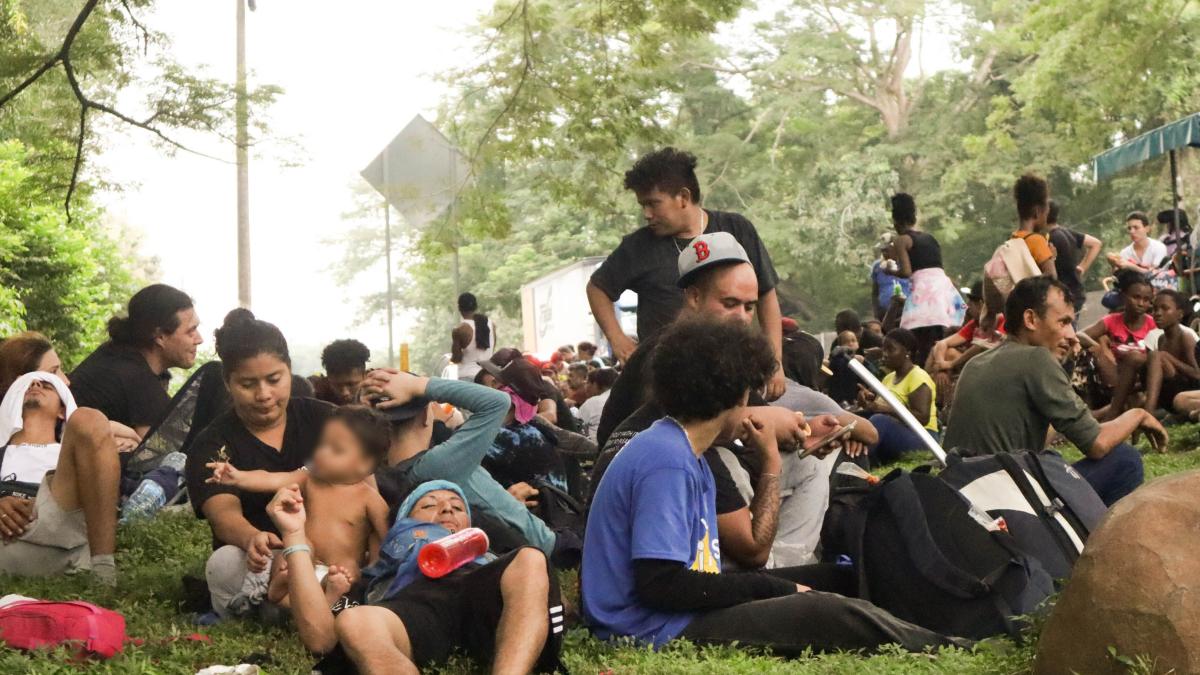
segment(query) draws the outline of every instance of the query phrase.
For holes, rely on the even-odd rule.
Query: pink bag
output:
[[[118,613],[83,601],[49,601],[30,600],[13,602],[0,608],[0,638],[8,647],[29,650],[66,644],[74,646],[77,657],[92,656],[107,659],[122,651],[126,638],[124,617]]]

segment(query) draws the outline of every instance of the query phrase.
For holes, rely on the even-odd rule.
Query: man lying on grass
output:
[[[402,504],[384,546],[389,565],[381,585],[385,592],[375,605],[360,605],[349,595],[331,609],[315,576],[313,553],[305,533],[306,509],[298,485],[280,490],[266,509],[281,535],[290,572],[288,580],[292,612],[303,644],[314,654],[330,654],[316,667],[321,673],[407,674],[444,661],[456,650],[464,650],[480,663],[491,663],[491,673],[552,672],[558,668],[562,634],[562,605],[556,579],[543,552],[533,547],[523,547],[483,564],[470,563],[438,579],[429,579],[416,570],[418,553],[425,544],[471,526],[470,511],[463,490],[449,481],[429,481],[417,487]],[[376,598],[376,584],[371,585],[371,598]]]
[[[61,376],[37,370],[15,379],[0,403],[0,468],[5,496],[0,497],[0,569],[2,573],[25,576],[46,576],[90,568],[106,585],[116,585],[115,551],[120,463],[115,440],[107,418],[94,408],[76,408],[74,399]]]
[[[772,349],[763,335],[733,321],[690,320],[676,323],[666,331],[651,363],[653,389],[666,417],[633,438],[616,456],[597,489],[589,515],[581,579],[584,617],[599,638],[630,637],[659,648],[677,636],[703,643],[736,643],[767,648],[781,655],[798,655],[806,650],[871,649],[892,642],[914,651],[961,642],[903,621],[866,602],[823,591],[852,588],[853,574],[834,565],[772,569],[771,573],[739,572],[722,574],[713,475],[701,454],[718,440],[740,437],[744,443],[768,454],[778,454],[776,437],[768,422],[744,411],[750,391],[762,388],[776,369]]]

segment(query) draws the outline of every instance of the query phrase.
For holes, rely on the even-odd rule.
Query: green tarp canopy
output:
[[[1107,179],[1126,168],[1185,147],[1200,147],[1200,113],[1196,113],[1145,133],[1135,138],[1096,156],[1093,160],[1094,177],[1097,182]]]

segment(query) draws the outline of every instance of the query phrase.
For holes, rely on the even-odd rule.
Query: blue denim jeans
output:
[[[1125,442],[1112,449],[1109,453],[1099,460],[1085,458],[1072,465],[1095,490],[1105,504],[1110,506],[1142,484],[1144,477],[1144,470],[1141,454],[1137,449]]]
[[[889,415],[878,413],[871,416],[870,421],[879,433],[879,442],[870,448],[870,457],[873,465],[882,465],[898,460],[905,453],[926,449],[919,435],[898,419]],[[930,432],[936,440],[941,434]]]

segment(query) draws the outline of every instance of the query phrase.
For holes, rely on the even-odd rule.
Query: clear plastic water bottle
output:
[[[145,477],[127,500],[122,508],[121,523],[127,523],[133,520],[151,517],[165,505],[168,498],[174,494],[168,495],[162,484],[150,477]],[[182,479],[187,457],[183,453],[173,452],[165,456],[159,466],[150,473],[173,474],[177,489]]]

